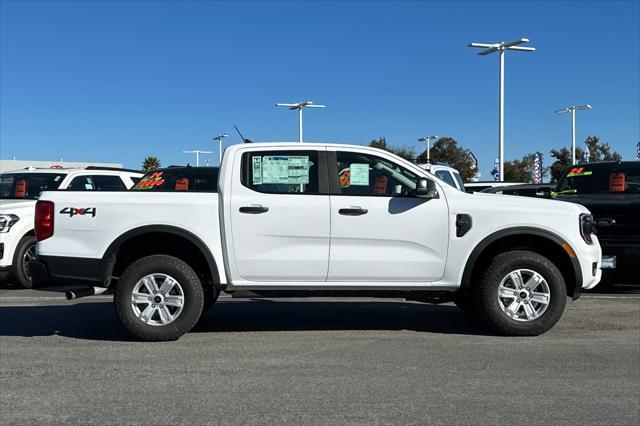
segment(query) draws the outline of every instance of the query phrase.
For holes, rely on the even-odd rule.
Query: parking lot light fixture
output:
[[[226,133],[221,133],[215,137],[212,138],[212,140],[214,140],[218,142],[219,148],[219,165],[221,164],[222,156],[222,140],[228,136]]]
[[[576,147],[575,136],[576,132],[575,130],[576,126],[575,117],[575,110],[587,110],[593,108],[588,104],[577,106],[572,106],[555,111],[559,115],[571,112],[572,116],[572,164],[576,164]]]
[[[281,107],[285,107],[290,110],[294,110],[298,111],[299,125],[299,143],[302,143],[303,136],[302,113],[303,108],[325,108],[325,105],[317,105],[310,101],[302,101],[304,102],[290,103],[276,103],[276,106]]]
[[[426,142],[427,146],[427,162],[430,162],[430,140],[435,139],[433,140],[437,140],[439,136],[433,135],[430,136],[424,136],[417,139],[420,142]]]
[[[483,56],[495,52],[499,52],[499,158],[499,180],[504,181],[504,51],[509,50],[527,52],[533,52],[536,48],[519,46],[530,41],[526,37],[521,39],[509,42],[502,42],[490,44],[484,43],[470,43],[467,47],[480,48],[485,49],[478,53]]]
[[[202,154],[209,154],[213,153],[210,151],[196,150],[193,150],[189,151],[182,151],[183,153],[190,154],[195,154],[196,156],[196,167],[199,167],[199,155]]]

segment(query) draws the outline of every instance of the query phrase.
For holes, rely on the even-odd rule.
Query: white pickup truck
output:
[[[593,288],[599,281],[601,251],[588,210],[580,205],[546,200],[464,193],[443,183],[423,169],[388,152],[361,146],[285,143],[231,145],[226,151],[219,169],[195,168],[168,168],[146,175],[131,191],[114,193],[43,192],[36,209],[37,259],[29,264],[36,289],[76,282],[87,288],[67,295],[73,297],[113,290],[118,315],[126,329],[143,340],[172,340],[189,331],[222,291],[306,291],[320,295],[346,290],[369,296],[378,294],[434,303],[453,301],[480,316],[496,332],[507,335],[538,335],[550,329],[563,314],[567,296],[578,298],[583,288]]]

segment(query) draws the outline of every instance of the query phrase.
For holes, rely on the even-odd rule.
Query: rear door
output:
[[[330,214],[325,150],[293,149],[289,148],[284,149],[254,150],[243,151],[239,166],[241,170],[239,178],[235,172],[230,199],[231,225],[235,268],[242,279],[255,282],[322,282],[326,280],[329,260]]]
[[[439,280],[444,272],[448,243],[448,208],[443,193],[440,198],[427,200],[413,196],[418,176],[414,172],[384,157],[362,152],[339,151],[330,154],[331,222],[331,243],[328,282],[429,282]]]

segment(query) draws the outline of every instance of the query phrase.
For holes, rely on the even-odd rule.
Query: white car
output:
[[[550,329],[562,316],[568,296],[575,298],[600,281],[601,250],[588,209],[580,205],[550,200],[465,193],[446,184],[420,167],[386,151],[360,146],[301,143],[256,143],[230,146],[224,153],[221,168],[167,168],[146,175],[130,192],[114,193],[43,192],[36,208],[37,259],[29,264],[35,289],[75,282],[83,288],[67,293],[70,298],[113,290],[118,317],[128,331],[144,340],[172,340],[189,331],[222,291],[231,292],[238,290],[296,292],[351,291],[368,296],[381,294],[434,303],[451,301],[478,314],[496,332],[507,335],[538,335]]]
[[[453,187],[465,193],[465,185],[462,179],[458,170],[444,163],[422,163],[417,165],[426,170],[437,177],[441,180]]]
[[[26,266],[35,255],[34,211],[36,200],[42,191],[51,189],[82,191],[116,191],[129,189],[144,175],[139,172],[120,169],[93,167],[81,169],[69,169],[61,168],[41,169],[31,168],[0,173],[0,270],[12,273],[14,279],[24,287],[31,287],[30,274]]]

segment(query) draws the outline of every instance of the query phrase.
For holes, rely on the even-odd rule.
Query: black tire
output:
[[[472,289],[478,313],[487,325],[500,334],[512,336],[536,336],[544,333],[553,327],[561,317],[565,309],[567,293],[565,281],[560,271],[549,259],[537,253],[526,251],[511,251],[500,254],[493,258],[489,266],[482,276],[479,283]],[[546,309],[539,317],[526,321],[519,321],[507,315],[502,309],[498,300],[498,288],[503,278],[513,271],[519,269],[528,269],[536,272],[544,278],[548,286],[550,299]]]
[[[24,288],[32,288],[33,286],[29,273],[24,270],[23,263],[27,251],[35,247],[37,242],[35,236],[28,235],[25,236],[19,241],[14,254],[12,265],[12,277],[16,280],[17,284]]]
[[[202,312],[204,304],[204,292],[200,279],[188,264],[177,258],[165,255],[152,255],[138,260],[130,265],[121,276],[115,291],[114,300],[117,314],[125,329],[133,335],[145,341],[166,341],[175,340],[192,329],[198,320]],[[179,284],[182,290],[183,298],[182,310],[173,322],[163,325],[151,325],[144,322],[137,316],[132,305],[132,296],[135,286],[141,279],[150,274],[165,274],[174,278]]]

